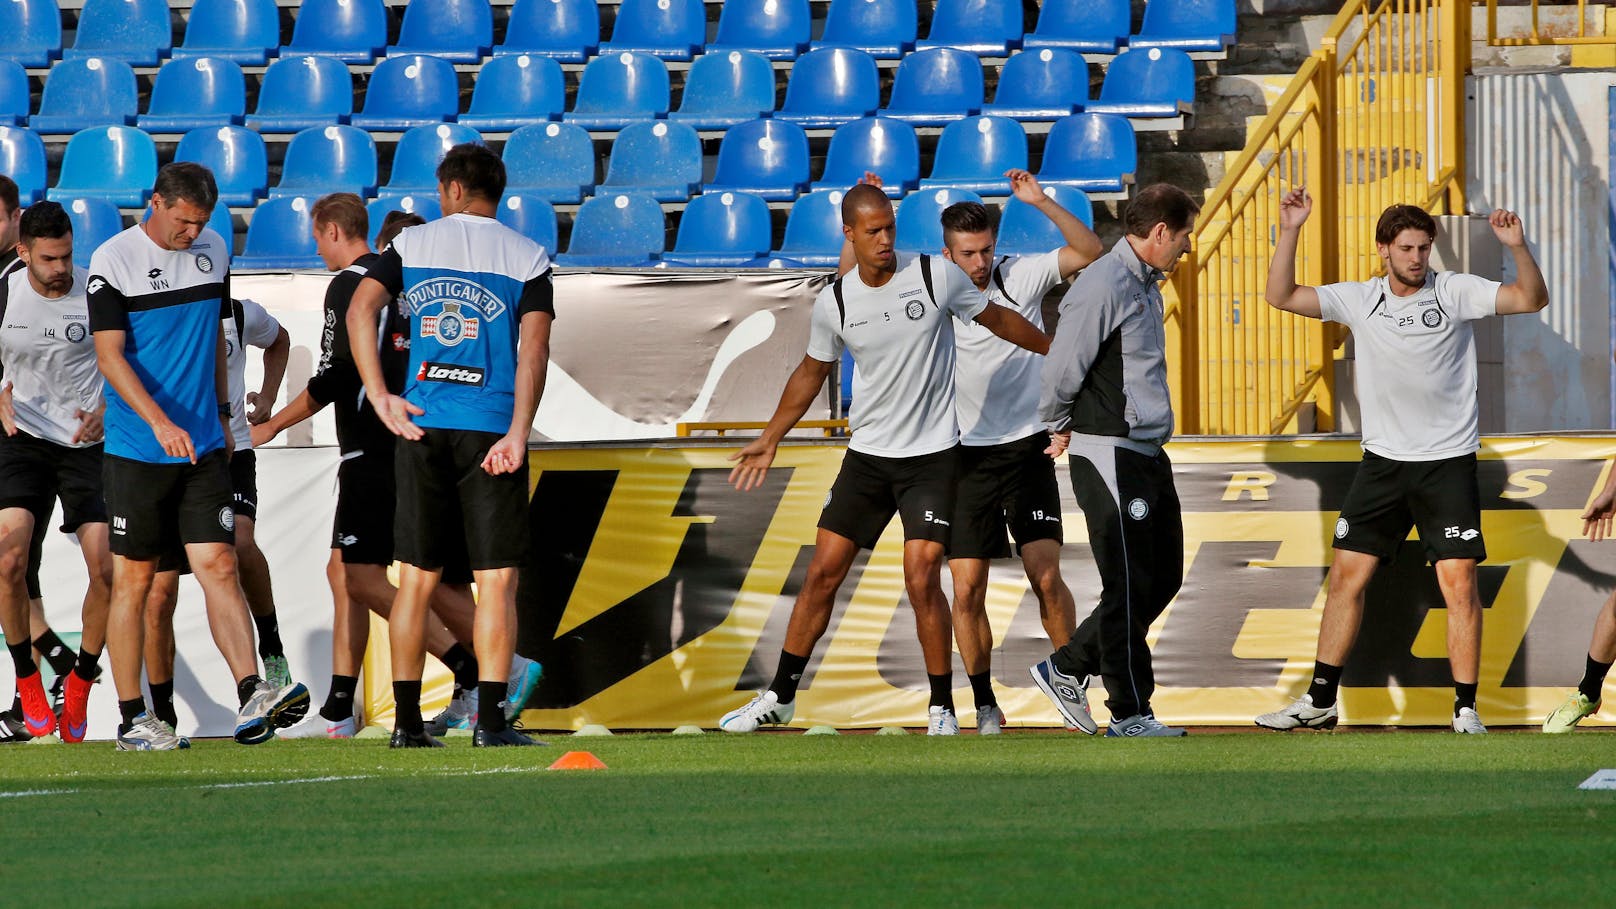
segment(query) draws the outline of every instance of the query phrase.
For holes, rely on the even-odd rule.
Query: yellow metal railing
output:
[[[1501,35],[1499,29],[1497,0],[1486,0],[1486,24],[1487,44],[1494,46],[1578,45],[1584,44],[1599,45],[1616,44],[1616,35],[1590,32],[1589,4],[1584,0],[1568,3],[1541,4],[1536,0],[1530,0],[1530,21],[1526,35]],[[1563,11],[1575,7],[1576,17],[1574,22],[1563,22],[1564,16],[1554,17],[1555,21],[1545,25],[1540,18],[1540,5]],[[1597,8],[1608,4],[1596,4]]]
[[[1173,375],[1182,433],[1271,434],[1308,427],[1327,432],[1335,427],[1334,358],[1339,336],[1332,326],[1273,310],[1262,298],[1277,232],[1279,199],[1293,187],[1306,185],[1315,204],[1299,245],[1297,279],[1305,285],[1365,279],[1377,270],[1371,232],[1379,212],[1392,203],[1417,203],[1438,211],[1463,212],[1464,77],[1469,68],[1469,0],[1350,0],[1327,31],[1321,46],[1303,65],[1202,208],[1192,240],[1192,251],[1172,277],[1167,318],[1169,341],[1179,352]],[[1312,420],[1297,416],[1311,406]]]

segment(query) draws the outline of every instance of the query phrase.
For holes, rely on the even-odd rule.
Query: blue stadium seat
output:
[[[1136,170],[1137,154],[1133,128],[1127,119],[1113,115],[1081,113],[1055,121],[1047,137],[1038,180],[1045,185],[1063,185],[1090,192],[1122,192]]]
[[[558,265],[573,267],[635,267],[648,265],[664,251],[666,242],[666,222],[660,205],[649,196],[635,193],[603,193],[583,202],[575,218],[567,253],[555,258]]]
[[[704,0],[621,0],[610,41],[600,46],[601,55],[623,52],[642,53],[668,60],[689,61],[704,43],[706,34]]]
[[[132,67],[121,61],[97,58],[64,60],[51,68],[46,79],[38,113],[29,118],[29,127],[42,134],[72,133],[95,126],[132,123],[138,110],[138,90]]]
[[[370,63],[385,49],[388,32],[388,14],[382,0],[306,0],[299,7],[291,42],[284,48],[283,55],[311,55],[333,57],[346,63]]]
[[[196,58],[168,62],[160,69],[154,82],[147,113],[137,117],[137,126],[149,132],[181,132],[208,126],[221,126],[242,123],[246,108],[246,91],[245,78],[239,65],[226,59]]]
[[[629,52],[597,57],[588,63],[582,73],[573,111],[564,114],[563,120],[591,130],[617,130],[633,123],[667,116],[670,100],[669,78],[665,62],[653,56]]]
[[[558,243],[557,217],[552,204],[542,199],[524,194],[507,192],[499,204],[496,217],[501,223],[538,243],[553,258],[557,251]]]
[[[303,55],[281,58],[271,63],[263,76],[255,112],[247,118],[246,125],[255,130],[268,133],[289,133],[316,126],[334,125],[347,121],[353,110],[353,82],[347,66],[336,59]]]
[[[565,78],[560,64],[554,59],[526,54],[495,57],[483,64],[475,82],[469,110],[457,118],[457,122],[483,131],[509,131],[527,125],[560,118],[565,108]]]
[[[12,60],[26,67],[45,67],[61,55],[62,42],[61,25],[61,13],[56,0],[14,0],[0,5],[0,33],[8,36],[0,45],[0,59]]]
[[[826,47],[847,47],[861,50],[881,59],[899,58],[913,49],[918,34],[916,0],[831,0],[821,40],[810,45],[815,49]]]
[[[981,195],[1007,195],[1011,190],[1004,173],[1011,168],[1026,169],[1029,161],[1027,136],[1018,122],[1004,118],[981,116],[955,122],[946,127],[938,141],[930,177],[920,180],[920,189],[952,189],[969,191]]]
[[[402,211],[419,215],[429,221],[442,217],[441,208],[435,190],[429,194],[417,194],[389,197],[385,196],[371,201],[366,206],[370,230],[372,237],[378,232],[387,214],[392,211]]]
[[[906,55],[898,65],[888,106],[880,115],[912,124],[930,126],[944,125],[977,113],[983,105],[984,93],[982,65],[976,56],[953,48],[933,48]]]
[[[754,120],[729,129],[725,134],[720,145],[713,180],[702,187],[704,192],[740,192],[753,194],[768,201],[791,201],[806,189],[810,176],[810,153],[808,139],[802,129],[791,123],[777,120]]]
[[[208,228],[213,230],[225,241],[227,258],[233,259],[234,255],[235,234],[234,221],[230,208],[225,204],[221,203],[216,205],[211,214],[208,223]],[[147,208],[145,217],[149,217],[151,208]]]
[[[441,123],[410,128],[401,136],[395,147],[389,181],[378,193],[383,198],[408,195],[436,196],[438,183],[435,174],[437,166],[449,149],[461,143],[482,143],[482,138],[475,129],[459,124]]]
[[[44,196],[48,179],[48,168],[44,143],[38,135],[29,129],[0,125],[0,172],[10,176],[18,185],[21,204],[25,206],[37,201]]]
[[[297,196],[271,199],[259,205],[253,212],[248,225],[243,253],[233,261],[233,268],[239,270],[281,270],[323,268],[323,264],[316,251],[312,230],[313,226],[310,212],[315,201],[314,197]]]
[[[211,57],[230,60],[242,65],[263,65],[271,54],[278,50],[280,33],[278,12],[275,0],[194,0],[188,20],[182,45],[173,49],[173,58]]]
[[[960,202],[982,202],[981,197],[973,192],[954,189],[934,189],[915,192],[903,198],[896,212],[896,249],[905,252],[939,254],[944,246],[940,216],[946,208]]]
[[[403,14],[398,44],[386,49],[389,56],[400,54],[418,54],[434,56],[458,63],[476,63],[491,52],[493,41],[493,16],[489,0],[413,0],[406,6]]]
[[[118,205],[108,200],[98,198],[64,200],[63,205],[69,215],[73,232],[73,261],[76,266],[88,268],[92,253],[103,243],[124,229],[123,219]]]
[[[175,161],[193,161],[208,167],[213,173],[218,187],[220,204],[227,206],[251,206],[267,194],[268,177],[266,145],[261,135],[251,130],[236,125],[193,130],[182,137],[174,156]]]
[[[668,115],[669,120],[684,123],[698,129],[724,129],[770,114],[775,106],[775,83],[773,67],[767,59],[757,53],[735,50],[722,53],[707,53],[696,59],[686,77],[680,109]]]
[[[78,198],[104,199],[124,207],[136,207],[145,203],[157,175],[157,155],[155,143],[146,133],[128,126],[103,126],[83,130],[73,135],[68,144],[56,185],[47,192],[47,199],[63,202]]]
[[[1195,91],[1194,63],[1186,53],[1175,49],[1153,47],[1125,51],[1112,60],[1107,70],[1098,100],[1086,103],[1083,109],[1087,112],[1113,114],[1133,118],[1178,117],[1193,110]]]
[[[1035,29],[1026,35],[1023,42],[1023,52],[1044,48],[1064,48],[1083,53],[1114,54],[1131,29],[1130,0],[1044,0]]]
[[[681,202],[687,200],[702,177],[702,153],[700,137],[693,128],[683,124],[657,121],[636,123],[623,128],[613,144],[605,178],[601,185],[603,191],[644,194],[663,202]]]
[[[842,126],[833,134],[826,158],[825,168],[820,180],[811,186],[812,190],[829,189],[847,189],[859,182],[868,171],[881,176],[887,196],[896,198],[917,186],[919,177],[919,145],[914,129],[906,123],[881,117],[870,117]]]
[[[983,107],[983,113],[1023,121],[1052,121],[1082,110],[1089,97],[1089,67],[1082,55],[1067,48],[1046,48],[1026,50],[1011,57],[1001,69],[994,102]]]
[[[26,122],[31,109],[30,86],[28,75],[24,67],[12,60],[0,59],[0,125],[9,126],[19,126]]]
[[[1133,48],[1172,48],[1187,52],[1222,53],[1233,43],[1236,30],[1236,5],[1234,0],[1151,0],[1146,4],[1140,33],[1129,38],[1128,45]]]
[[[938,47],[950,47],[981,56],[1004,57],[1012,50],[1021,46],[1024,30],[1021,0],[938,0],[932,18],[927,38],[917,43],[916,50]]]
[[[748,50],[756,52],[771,60],[793,61],[807,50],[812,22],[809,0],[730,0],[722,5],[715,39],[705,48],[708,54],[727,52],[731,50]]]
[[[512,132],[501,153],[507,172],[507,190],[533,196],[555,204],[576,204],[595,187],[596,172],[593,142],[582,127],[566,123],[550,123],[522,127]]]
[[[809,52],[797,60],[791,70],[784,103],[774,118],[791,122],[806,129],[835,127],[874,113],[880,103],[880,78],[875,59],[862,51],[845,48],[828,48]]]
[[[768,254],[772,239],[771,217],[767,203],[758,197],[743,193],[722,192],[705,194],[690,201],[682,214],[674,249],[661,258],[667,264],[695,267],[741,267]]]
[[[288,145],[279,184],[270,190],[271,198],[298,196],[318,197],[331,192],[346,191],[367,197],[375,195],[377,182],[377,151],[375,142],[368,132],[348,124],[305,129],[296,134]]]
[[[459,84],[453,64],[440,58],[420,55],[387,57],[376,66],[370,78],[363,110],[349,118],[352,125],[369,130],[397,130],[454,119],[459,110]]]
[[[155,67],[161,58],[167,56],[172,46],[172,33],[167,0],[86,0],[79,17],[74,46],[64,51],[64,59],[98,58],[120,60],[132,66]]]
[[[1011,255],[1041,254],[1065,245],[1065,241],[1057,227],[1038,209],[1013,197],[1005,205],[1001,219],[996,244],[996,252]],[[1092,204],[1084,192],[1069,187],[1050,185],[1044,187],[1045,194],[1074,215],[1083,223],[1092,228],[1093,222]]]
[[[808,267],[833,266],[837,264],[844,239],[840,207],[844,193],[843,189],[816,191],[803,196],[794,203],[789,214],[782,245],[772,258],[788,260],[792,263]]]
[[[596,0],[517,0],[511,9],[503,43],[494,48],[495,55],[526,54],[551,58],[560,62],[581,63],[596,55],[600,41],[600,8]]]

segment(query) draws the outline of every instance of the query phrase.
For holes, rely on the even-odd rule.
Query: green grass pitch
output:
[[[1576,789],[1594,770],[1616,766],[1616,734],[1589,731],[1569,736],[1346,732],[1335,734],[1199,734],[1183,740],[1110,741],[1060,733],[1012,733],[996,739],[801,735],[552,737],[548,748],[475,751],[460,737],[447,750],[392,752],[382,740],[275,742],[252,748],[208,740],[186,752],[120,755],[107,744],[14,746],[0,751],[0,862],[8,874],[0,905],[217,906],[883,906],[1574,906],[1609,905],[1615,893],[1616,792]],[[610,767],[604,772],[547,772],[544,767],[569,749],[592,751]]]

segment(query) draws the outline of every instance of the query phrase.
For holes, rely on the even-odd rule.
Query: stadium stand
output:
[[[346,65],[336,59],[303,55],[281,58],[271,63],[263,75],[256,108],[246,121],[247,127],[263,133],[289,133],[312,127],[346,123],[353,111],[353,89],[352,78]]]
[[[880,116],[903,121],[916,126],[940,126],[980,112],[984,98],[982,66],[976,56],[953,48],[933,48],[907,55],[898,63],[888,107],[880,111]]]
[[[1129,37],[1128,45],[1133,48],[1174,48],[1185,52],[1223,55],[1232,44],[1236,27],[1236,6],[1234,0],[1151,0],[1146,4],[1139,34]]]
[[[239,126],[224,126],[193,130],[182,137],[174,155],[175,161],[194,161],[208,167],[214,173],[221,205],[249,207],[267,195],[268,175],[267,150],[263,138],[257,133]]]
[[[1047,138],[1038,178],[1043,185],[1065,185],[1091,193],[1122,193],[1132,181],[1137,159],[1136,143],[1133,128],[1127,119],[1113,115],[1082,113],[1063,118],[1053,125]]]
[[[704,43],[706,32],[704,0],[621,0],[610,41],[600,46],[600,55],[624,52],[641,53],[667,60],[689,61]]]
[[[437,187],[436,168],[449,149],[458,144],[470,142],[480,143],[483,139],[475,129],[459,124],[441,123],[410,128],[402,135],[394,149],[389,182],[380,189],[378,195],[383,198],[403,196],[435,196]]]
[[[316,252],[310,211],[315,198],[297,196],[270,199],[257,207],[248,225],[243,252],[234,260],[233,267],[241,270],[302,269],[324,268]]]
[[[748,50],[756,52],[771,60],[792,61],[807,50],[810,38],[812,19],[808,0],[731,0],[722,4],[715,39],[705,47],[707,55],[735,50]]]
[[[1148,49],[1129,49],[1114,58],[1106,72],[1098,101],[1086,102],[1083,110],[1093,113],[1115,114],[1133,119],[1176,118],[1193,111],[1195,92],[1194,63],[1186,53],[1174,49],[1153,47]]]
[[[388,213],[396,210],[420,215],[427,220],[435,220],[443,215],[435,191],[428,194],[415,194],[388,197],[384,196],[371,201],[366,206],[372,237],[379,229]]]
[[[27,67],[45,67],[61,56],[62,45],[61,12],[55,0],[13,0],[0,4],[0,33],[7,37],[0,45],[0,59],[8,59]]]
[[[1033,51],[1025,51],[1011,57],[1001,69],[993,103],[983,106],[982,113],[1024,121],[1053,121],[1082,110],[1089,97],[1089,65],[1079,53],[1068,49],[1047,47]]]
[[[455,63],[475,63],[491,53],[493,42],[493,12],[488,0],[411,0],[404,10],[397,44],[387,48],[388,56],[417,54],[437,57]]]
[[[246,81],[240,66],[228,60],[202,57],[169,62],[158,71],[151,93],[147,112],[137,118],[136,125],[149,132],[180,132],[212,126],[241,124],[246,111]]]
[[[674,249],[661,258],[666,264],[690,267],[743,267],[766,256],[771,246],[771,221],[767,202],[746,193],[722,192],[705,194],[690,201],[681,217]]]
[[[86,0],[80,13],[73,47],[63,51],[66,59],[98,58],[120,60],[132,66],[148,67],[157,65],[160,59],[167,56],[172,46],[172,34],[169,9],[166,0]]]
[[[577,204],[594,189],[596,178],[593,144],[587,132],[575,124],[549,123],[523,127],[511,133],[501,153],[507,170],[507,189],[540,198],[552,204]]]
[[[183,43],[172,50],[173,59],[208,57],[229,60],[241,65],[264,65],[272,52],[278,51],[280,31],[279,16],[274,0],[194,0],[186,25]]]
[[[843,241],[840,206],[844,193],[844,189],[828,189],[812,192],[800,197],[792,206],[787,221],[783,242],[773,257],[810,267],[835,266]]]
[[[138,89],[133,69],[122,61],[98,58],[81,58],[59,62],[50,69],[44,87],[38,112],[29,118],[29,127],[39,134],[66,134],[92,127],[132,122],[138,111]]]
[[[1023,52],[1045,48],[1063,48],[1087,54],[1114,54],[1131,31],[1129,0],[1047,0],[1041,5],[1035,30],[1023,39]]]
[[[483,64],[476,79],[468,111],[456,118],[457,122],[481,131],[510,131],[526,125],[559,119],[565,108],[565,76],[557,60],[540,56],[523,54],[494,57]]]
[[[846,48],[825,48],[804,54],[792,65],[784,102],[774,118],[793,123],[806,129],[833,128],[873,114],[880,105],[880,77],[875,59],[862,51]]]
[[[704,192],[741,192],[753,194],[768,201],[791,201],[806,189],[810,176],[810,149],[807,137],[801,128],[784,121],[761,118],[728,129],[720,143],[714,177],[702,187]]]
[[[117,204],[109,200],[96,198],[80,198],[68,201],[64,204],[71,221],[73,232],[73,261],[76,266],[87,268],[92,254],[101,244],[123,230],[124,226],[122,214]]]
[[[693,128],[684,124],[657,121],[631,124],[620,131],[613,145],[605,178],[601,185],[603,191],[644,194],[663,202],[684,202],[702,178],[702,153],[700,137]]]
[[[587,200],[580,206],[574,223],[567,253],[556,257],[557,264],[564,266],[595,267],[639,267],[653,261],[665,250],[666,236],[665,219],[660,205],[651,197],[635,193],[602,193]]]
[[[228,206],[222,204],[216,205],[209,219],[208,227],[220,235],[226,242],[227,255],[233,259],[236,234],[232,212]],[[149,217],[150,208],[145,211],[145,216]]]
[[[501,202],[497,212],[497,219],[507,226],[540,244],[553,258],[558,249],[558,230],[556,213],[550,203],[531,195],[507,192]]]
[[[1023,12],[1020,0],[937,0],[927,37],[916,44],[917,51],[940,47],[949,47],[980,56],[1002,57],[1008,55],[1010,50],[1020,48],[1023,37]]]
[[[291,42],[283,49],[283,55],[308,55],[332,57],[346,63],[370,64],[385,49],[388,32],[388,14],[382,0],[308,0],[299,6]]]
[[[559,62],[582,63],[597,54],[601,34],[600,7],[595,0],[516,0],[510,12],[503,42],[494,48],[495,55],[527,54],[555,59]]]
[[[632,123],[666,116],[671,101],[668,71],[663,61],[653,56],[630,52],[623,53],[597,57],[587,64],[582,74],[573,110],[564,114],[564,120],[591,130],[616,131]]]
[[[48,172],[46,150],[40,137],[30,129],[0,125],[0,172],[9,176],[18,184],[20,200],[23,205],[31,204],[43,197],[48,183]]]
[[[57,182],[46,195],[52,201],[65,202],[81,198],[105,199],[123,207],[144,206],[156,177],[158,166],[157,148],[149,135],[135,128],[124,126],[102,126],[79,131],[69,140]]]
[[[772,113],[775,105],[775,81],[773,68],[766,57],[751,51],[732,50],[724,53],[708,53],[696,58],[687,74],[679,110],[669,114],[668,119],[701,130],[725,129]]]
[[[940,220],[942,212],[951,205],[961,202],[982,202],[981,196],[973,192],[955,189],[935,189],[916,192],[904,197],[896,212],[896,247],[899,251],[932,254],[939,254],[944,246]]]
[[[832,137],[821,179],[811,185],[811,189],[844,189],[858,183],[867,172],[877,174],[883,181],[883,189],[889,197],[898,198],[919,184],[919,144],[914,129],[906,123],[881,117],[869,117],[838,128]]]
[[[31,101],[29,77],[23,66],[15,61],[0,59],[0,125],[9,126],[20,126],[25,124],[30,113]]]
[[[362,129],[395,131],[454,119],[459,110],[459,86],[453,64],[444,59],[421,55],[386,57],[376,66],[369,81],[363,109],[349,119],[351,124]]]
[[[1057,248],[1065,243],[1056,225],[1034,207],[1011,197],[1004,207],[997,237],[996,252],[1008,255],[1038,254]],[[1059,185],[1045,185],[1044,193],[1074,215],[1086,225],[1093,227],[1093,209],[1089,197],[1082,191]]]
[[[1006,195],[1010,190],[1004,174],[1009,168],[1027,169],[1029,161],[1027,136],[1017,121],[999,117],[979,116],[957,121],[946,126],[938,142],[930,176],[920,181],[920,189],[948,189],[968,191],[982,195]]]
[[[914,49],[918,28],[916,2],[912,0],[831,0],[821,40],[812,44],[812,48],[844,47],[858,49],[880,59],[896,59]]]
[[[377,146],[369,132],[349,125],[308,128],[297,133],[288,145],[279,183],[270,190],[270,198],[305,196],[313,198],[332,192],[343,191],[357,193],[363,197],[375,196],[377,186]]]

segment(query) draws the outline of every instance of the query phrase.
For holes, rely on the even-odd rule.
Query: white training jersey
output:
[[[962,445],[989,446],[1015,441],[1044,430],[1038,411],[1043,357],[996,336],[984,326],[972,323],[956,327],[956,406]],[[1061,281],[1058,250],[1034,256],[1002,257],[994,265],[985,294],[990,301],[1019,313],[1042,331],[1042,298]]]
[[[71,441],[81,424],[77,416],[79,409],[95,413],[103,404],[103,384],[90,331],[87,296],[88,271],[74,268],[72,289],[62,297],[49,300],[35,291],[24,268],[0,280],[0,361],[3,365],[5,380],[11,382],[15,419],[20,429],[35,437],[69,447],[88,447],[96,443]]]
[[[871,288],[863,283],[856,268],[817,294],[812,312],[807,356],[825,362],[837,362],[845,346],[855,363],[849,449],[869,455],[892,458],[920,456],[945,450],[958,443],[954,389],[955,343],[953,319],[969,323],[989,304],[961,270],[941,257],[929,257],[932,289],[928,296],[919,256],[898,255],[898,271],[883,287]],[[839,309],[835,289],[840,283],[843,306]]]
[[[1437,272],[1414,294],[1400,298],[1391,293],[1384,277],[1317,287],[1323,320],[1342,323],[1352,330],[1356,353],[1356,386],[1360,404],[1364,449],[1386,458],[1403,461],[1432,461],[1472,454],[1479,449],[1476,354],[1471,322],[1495,314],[1500,283],[1464,273]]]
[[[237,337],[237,323],[234,315],[223,320],[226,345],[226,359],[230,399],[232,407],[231,429],[235,452],[252,449],[250,426],[247,417],[245,395],[246,345],[263,349],[269,347],[277,337],[281,327],[277,320],[260,305],[249,299],[238,300],[241,307],[241,337]]]

